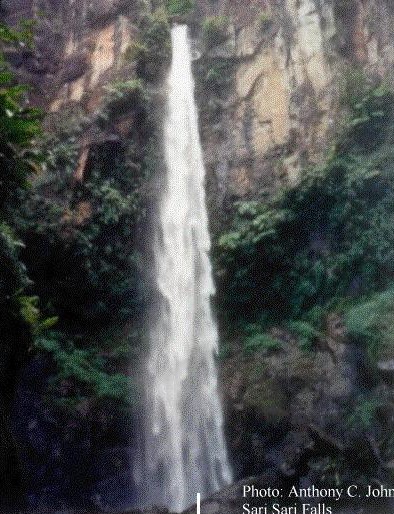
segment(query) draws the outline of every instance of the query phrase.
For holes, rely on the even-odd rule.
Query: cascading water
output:
[[[222,428],[222,414],[218,391],[214,356],[218,343],[217,329],[211,313],[210,300],[214,292],[211,267],[209,259],[210,241],[205,200],[205,174],[198,128],[198,118],[195,103],[190,49],[186,26],[180,25],[172,29],[173,58],[168,83],[168,99],[164,135],[165,155],[167,170],[167,184],[160,203],[158,230],[154,248],[157,283],[160,296],[157,318],[150,333],[151,346],[147,376],[147,419],[144,468],[146,473],[145,486],[148,491],[144,503],[165,505],[178,512],[196,501],[196,492],[206,495],[229,483],[231,478]]]

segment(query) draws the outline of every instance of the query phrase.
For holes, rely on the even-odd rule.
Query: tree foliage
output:
[[[384,291],[370,295],[348,309],[345,315],[345,322],[348,333],[352,340],[362,344],[367,348],[370,359],[374,361],[386,358],[391,359],[394,353],[394,289],[391,287]]]
[[[96,400],[109,399],[120,401],[125,405],[130,402],[131,394],[130,382],[126,375],[111,371],[110,359],[97,348],[79,346],[73,341],[69,339],[62,333],[52,331],[37,337],[36,346],[39,350],[49,353],[57,367],[57,372],[53,377],[51,382],[52,390],[58,404],[66,406],[74,406],[84,399],[91,398]],[[65,382],[68,383],[65,389]]]
[[[169,15],[173,16],[177,16],[184,15],[190,12],[195,6],[195,2],[192,0],[166,0],[166,8]]]
[[[4,24],[0,24],[0,174],[0,260],[2,264],[0,274],[0,316],[2,328],[2,342],[5,346],[7,341],[12,341],[17,338],[19,330],[25,333],[26,321],[23,308],[21,304],[24,290],[30,283],[24,264],[20,260],[20,252],[24,245],[16,235],[14,230],[11,226],[9,212],[15,207],[14,203],[19,189],[27,186],[28,176],[38,170],[41,159],[40,153],[36,145],[36,138],[41,134],[40,119],[40,113],[35,109],[24,105],[26,88],[17,84],[12,73],[9,69],[5,56],[5,52],[16,45],[30,45],[32,41],[28,23],[24,23],[20,30],[14,30]]]
[[[27,187],[29,175],[38,170],[41,160],[35,141],[40,134],[40,113],[27,105],[25,96],[26,88],[17,84],[7,64],[5,52],[13,50],[15,46],[30,45],[32,41],[29,24],[24,24],[18,31],[0,23],[0,264],[0,425],[0,449],[2,457],[0,468],[0,508],[14,495],[13,501],[16,506],[20,482],[18,457],[8,420],[14,395],[17,377],[33,341],[33,330],[26,317],[29,300],[25,292],[31,283],[25,266],[19,257],[24,245],[17,235],[11,222],[11,212],[18,207],[16,201],[18,190]]]
[[[170,59],[171,54],[170,29],[167,12],[163,9],[158,9],[150,15],[144,17],[141,22],[139,40],[133,49],[134,53],[134,58],[137,62],[137,73],[140,78],[150,81],[156,81],[161,79],[164,71]]]
[[[28,176],[34,171],[38,170],[41,158],[34,140],[41,134],[40,125],[41,114],[37,109],[27,106],[25,99],[26,87],[16,84],[13,75],[10,71],[4,53],[9,46],[29,41],[28,33],[24,31],[15,31],[0,23],[0,165],[1,169],[0,186],[0,210],[4,209],[6,202],[12,198],[17,187],[26,186]]]
[[[208,50],[219,44],[224,42],[228,35],[228,31],[230,20],[227,16],[210,16],[204,20],[203,25],[202,23],[203,38],[206,49]]]
[[[81,113],[66,112],[57,116],[58,131],[46,136],[44,147],[47,158],[45,162],[45,175],[36,180],[34,189],[20,196],[21,209],[12,217],[26,244],[26,249],[22,249],[22,255],[33,281],[32,294],[39,297],[49,320],[59,317],[54,330],[38,333],[35,339],[35,348],[41,354],[49,356],[53,366],[53,386],[49,395],[54,403],[73,408],[85,398],[123,400],[130,395],[129,381],[122,366],[113,354],[124,347],[126,338],[130,357],[130,348],[136,347],[141,338],[118,333],[110,338],[111,353],[102,349],[107,346],[106,333],[110,327],[123,327],[130,324],[130,331],[138,333],[149,289],[146,284],[140,249],[143,222],[147,221],[144,189],[155,164],[155,145],[150,143],[154,138],[149,109],[151,100],[145,82],[140,78],[108,85],[103,104],[95,119],[100,130],[106,131],[127,113],[136,121],[128,126],[129,133],[125,141],[112,140],[90,145],[82,182],[76,182],[74,175],[79,156],[78,137],[87,122]],[[64,380],[68,383],[67,394],[63,394],[62,384]],[[28,312],[34,318],[36,304]]]
[[[222,235],[217,242],[218,269],[225,305],[243,316],[255,316],[262,311],[267,311],[272,319],[297,318],[316,307],[327,305],[342,297],[354,298],[385,287],[394,278],[394,238],[392,229],[394,220],[393,119],[392,113],[393,93],[383,86],[367,87],[357,102],[350,106],[351,115],[341,136],[341,141],[332,151],[325,164],[304,171],[297,185],[286,188],[270,202],[243,202],[238,204],[230,231]]]

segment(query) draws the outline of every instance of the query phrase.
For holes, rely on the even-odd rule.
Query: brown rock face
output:
[[[341,115],[338,103],[344,78],[350,66],[361,65],[368,74],[392,79],[392,64],[394,60],[393,9],[389,0],[278,0],[218,1],[198,0],[191,21],[198,48],[204,49],[204,32],[200,27],[206,17],[220,17],[228,23],[227,40],[203,52],[196,64],[202,131],[206,162],[216,189],[215,200],[218,207],[239,198],[247,198],[273,191],[282,183],[295,181],[306,164],[320,161],[338,127]],[[56,112],[71,104],[80,105],[90,114],[99,108],[103,94],[103,86],[119,78],[133,77],[133,64],[124,57],[137,34],[138,21],[150,8],[136,1],[110,0],[58,2],[54,0],[4,0],[3,5],[7,20],[14,23],[21,17],[37,19],[36,50],[15,58],[15,66],[22,78],[36,86],[32,101],[43,105]]]
[[[390,2],[382,0],[359,1],[328,0],[324,1],[304,0],[276,0],[241,2],[223,2],[198,2],[201,16],[228,16],[231,45],[228,41],[202,54],[201,60],[208,72],[226,63],[231,72],[226,91],[219,86],[219,95],[203,74],[196,72],[201,85],[200,96],[202,127],[206,161],[216,180],[219,204],[226,200],[230,205],[234,199],[251,197],[274,190],[280,183],[296,181],[304,166],[321,160],[338,128],[342,114],[339,103],[345,79],[353,66],[362,66],[367,75],[380,77],[387,76],[392,80],[391,66],[394,56],[394,40],[392,30],[393,11]],[[217,108],[213,116],[211,107],[216,101]]]
[[[134,24],[144,12],[144,8],[138,7],[135,2],[127,2],[119,0],[81,1],[60,2],[53,0],[43,0],[39,2],[31,2],[27,0],[10,1],[6,0],[3,4],[6,21],[16,25],[20,18],[34,19],[36,23],[35,35],[36,45],[34,51],[26,54],[15,64],[21,79],[37,86],[31,100],[55,111],[70,103],[81,102],[86,94],[86,100],[105,84],[111,82],[119,73],[119,69],[124,63],[123,56],[136,30]]]

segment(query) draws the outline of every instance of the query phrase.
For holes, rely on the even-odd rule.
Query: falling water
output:
[[[178,512],[195,502],[197,491],[206,496],[232,480],[227,457],[222,426],[222,415],[217,386],[217,376],[214,359],[218,343],[217,329],[211,313],[210,300],[214,292],[211,267],[209,259],[210,241],[204,189],[205,173],[199,136],[197,111],[194,100],[194,87],[187,27],[182,25],[172,28],[173,57],[168,83],[167,112],[164,131],[165,156],[167,171],[167,184],[160,203],[158,235],[155,244],[155,260],[157,284],[160,295],[157,317],[150,335],[151,347],[147,373],[148,421],[144,468],[147,472],[148,503],[165,505]]]

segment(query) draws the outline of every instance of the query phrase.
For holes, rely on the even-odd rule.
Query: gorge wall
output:
[[[330,139],[338,129],[338,123],[343,113],[339,106],[344,75],[349,72],[349,66],[366,69],[373,77],[392,80],[391,68],[394,57],[391,24],[394,14],[390,2],[380,1],[258,0],[245,3],[206,0],[197,2],[196,9],[188,21],[192,26],[199,58],[196,63],[200,83],[202,122],[206,161],[217,177],[219,196],[242,197],[273,190],[280,182],[295,181],[301,168],[310,162],[318,162],[327,150]],[[130,49],[137,38],[139,21],[152,7],[149,2],[104,0],[94,2],[62,3],[19,0],[16,4],[3,2],[7,20],[12,21],[21,17],[38,17],[36,50],[15,58],[15,64],[24,80],[36,86],[32,100],[56,112],[68,106],[81,106],[85,113],[93,113],[99,106],[104,86],[118,79],[133,76],[133,64]],[[221,41],[211,48],[202,41],[201,24],[206,17],[222,17]],[[83,168],[84,152],[92,136],[83,138],[80,163]],[[220,76],[215,84],[215,72]]]
[[[337,133],[343,112],[339,104],[343,90],[345,77],[351,67],[365,69],[377,78],[386,77],[392,81],[391,65],[393,57],[392,31],[388,20],[392,19],[393,13],[389,2],[297,1],[290,1],[238,3],[234,2],[200,2],[201,15],[229,16],[227,40],[207,52],[203,58],[209,61],[212,67],[222,66],[223,75],[229,74],[227,92],[223,93],[223,85],[219,85],[220,95],[214,93],[215,85],[207,78],[202,94],[203,126],[207,163],[216,172],[219,194],[231,201],[235,198],[272,192],[280,184],[296,181],[300,171],[309,163],[319,162],[326,152],[333,135]],[[211,103],[212,110],[206,113]]]
[[[64,274],[37,292],[46,300],[59,287],[72,300],[55,306],[66,321],[59,326],[64,332],[92,343],[103,326],[111,326],[99,355],[112,360],[109,368],[133,375],[140,364],[136,357],[132,369],[111,352],[110,340],[134,345],[132,333],[137,327],[139,344],[145,345],[140,313],[150,301],[150,277],[143,263],[151,257],[146,243],[158,191],[162,185],[160,130],[163,114],[163,80],[169,64],[168,29],[170,23],[159,0],[2,0],[3,18],[13,25],[23,18],[35,18],[35,48],[9,52],[8,57],[20,81],[32,85],[28,101],[48,111],[43,126],[57,136],[46,144],[50,150],[56,148],[57,182],[46,182],[45,174],[34,180],[42,195],[56,204],[57,224],[44,228],[60,232],[59,238],[26,229],[24,235],[30,253],[24,256],[36,284],[62,266]],[[213,236],[225,231],[236,201],[270,199],[280,187],[297,183],[308,165],[323,163],[348,114],[343,101],[348,81],[357,81],[361,70],[374,83],[394,84],[394,9],[391,0],[197,0],[193,12],[172,18],[189,23],[195,55],[194,67],[204,158],[208,173],[208,200]],[[286,484],[296,477],[308,484],[323,475],[330,475],[334,462],[360,464],[353,454],[357,443],[378,478],[392,472],[392,464],[381,456],[375,440],[392,413],[391,373],[386,370],[383,382],[367,369],[365,353],[346,339],[342,318],[333,312],[326,320],[325,331],[314,354],[305,356],[296,337],[284,328],[276,328],[275,337],[286,346],[280,354],[267,351],[247,356],[239,349],[219,361],[223,389],[228,440],[237,479],[258,474],[261,485]],[[71,505],[106,511],[125,509],[134,501],[128,476],[135,449],[130,437],[138,439],[139,406],[124,416],[113,406],[84,399],[73,416],[46,405],[44,398],[55,369],[50,358],[34,355],[22,371],[14,415],[14,431],[21,446],[30,505],[39,508],[56,500],[59,508]],[[108,298],[97,285],[97,298],[105,307],[80,317],[89,286],[73,271],[85,262],[84,252],[67,253],[75,235],[87,235],[93,246],[105,243],[88,232],[113,212],[100,213],[101,199],[120,206],[131,184],[121,182],[126,175],[142,198],[138,208],[144,215],[133,223],[124,240],[114,242],[115,254],[123,244],[130,252],[137,246],[143,257],[135,257],[135,275],[143,286],[132,284]],[[362,387],[370,386],[386,401],[384,422],[356,441],[345,434],[345,409]],[[238,487],[208,501],[209,512],[236,512]],[[120,197],[111,188],[89,197],[90,183],[110,185],[114,168]],[[126,295],[137,299],[124,317],[114,319],[105,312],[118,310]],[[73,386],[68,375],[59,384],[57,393],[65,398]],[[51,471],[43,469],[42,456],[50,455]],[[106,237],[111,240],[115,225],[110,225]],[[66,152],[57,151],[65,141]]]

